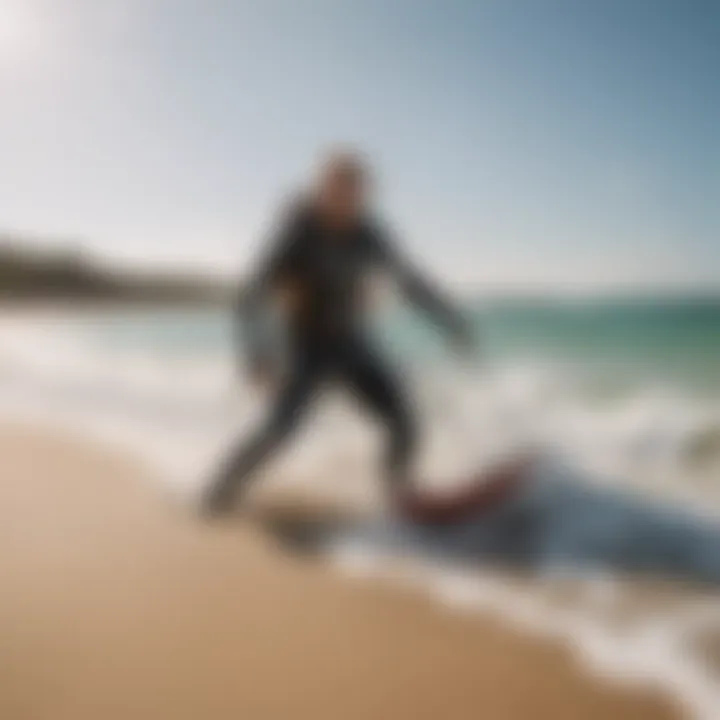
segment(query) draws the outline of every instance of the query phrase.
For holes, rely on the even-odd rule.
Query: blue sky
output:
[[[373,157],[379,174],[379,202],[415,257],[424,258],[443,276],[487,287],[591,288],[612,285],[720,286],[720,4],[706,0],[107,0],[0,0],[0,227],[83,241],[93,252],[129,263],[240,270],[252,255],[279,199],[307,176],[320,149],[338,140],[356,143]]]

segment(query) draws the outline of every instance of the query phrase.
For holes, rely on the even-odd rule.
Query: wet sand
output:
[[[169,500],[156,477],[128,457],[34,428],[0,427],[0,455],[3,469],[0,496],[0,717],[4,720],[286,720],[384,720],[456,720],[541,718],[659,720],[682,717],[662,698],[609,688],[583,674],[565,650],[515,633],[488,617],[455,615],[412,593],[346,580],[320,565],[285,556],[265,535],[237,521],[209,528]]]

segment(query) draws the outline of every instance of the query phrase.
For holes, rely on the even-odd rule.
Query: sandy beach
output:
[[[20,427],[2,427],[0,437],[4,471],[0,492],[0,684],[0,717],[9,720],[47,720],[247,718],[253,720],[296,718],[333,719],[408,718],[617,718],[657,720],[680,717],[664,699],[608,688],[583,675],[564,650],[513,633],[489,618],[455,616],[410,593],[346,580],[320,565],[287,557],[262,534],[238,522],[210,528],[167,501],[151,474],[128,458],[65,437]]]

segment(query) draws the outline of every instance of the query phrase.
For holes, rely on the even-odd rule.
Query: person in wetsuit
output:
[[[237,492],[245,487],[259,465],[268,459],[294,431],[319,388],[330,380],[346,387],[384,424],[389,437],[384,467],[387,484],[392,494],[406,486],[417,439],[416,422],[404,387],[383,361],[365,332],[367,309],[367,280],[376,270],[392,275],[407,298],[450,334],[455,347],[469,352],[473,346],[471,329],[465,318],[404,258],[382,224],[372,216],[367,206],[369,177],[363,161],[352,153],[337,153],[324,163],[315,194],[293,204],[274,238],[269,251],[240,297],[238,316],[252,376],[276,381],[273,354],[258,331],[263,306],[274,293],[281,290],[291,301],[285,308],[285,324],[290,354],[289,366],[274,389],[274,399],[266,422],[250,437],[242,441],[225,461],[205,497],[205,509],[215,515],[230,508]]]

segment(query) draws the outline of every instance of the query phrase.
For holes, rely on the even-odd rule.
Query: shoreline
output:
[[[238,522],[209,527],[165,501],[150,471],[123,453],[55,431],[3,421],[0,425],[0,452],[9,471],[0,489],[0,553],[4,590],[0,599],[1,667],[8,668],[0,697],[0,716],[12,720],[67,720],[243,717],[252,720],[367,718],[475,718],[480,714],[496,720],[530,717],[660,720],[681,717],[669,701],[647,692],[614,688],[586,675],[574,662],[568,650],[546,641],[526,637],[488,616],[453,614],[417,595],[372,583],[354,583],[322,565],[289,558],[256,529]]]

